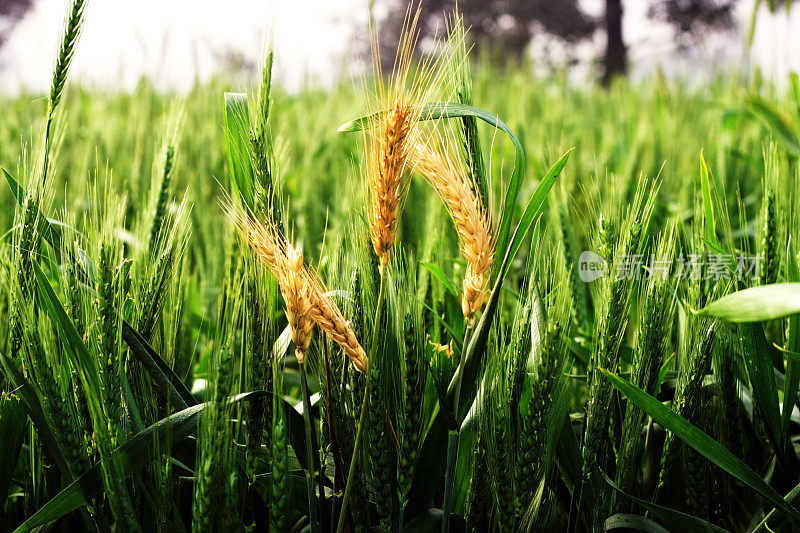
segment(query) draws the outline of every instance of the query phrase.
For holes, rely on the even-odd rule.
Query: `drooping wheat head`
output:
[[[437,193],[447,208],[459,237],[460,248],[467,265],[462,282],[462,312],[470,322],[483,305],[487,296],[488,277],[494,257],[494,237],[490,213],[481,200],[461,160],[455,153],[451,136],[432,132],[428,141],[416,143],[413,163],[415,171],[422,175]]]
[[[290,326],[292,338],[295,344],[297,359],[302,364],[304,356],[310,345],[314,324],[311,318],[311,301],[309,293],[311,289],[306,282],[304,274],[304,265],[302,252],[287,242],[285,253],[286,255],[281,264],[282,273],[276,276],[284,282],[279,285],[286,304],[285,312]]]
[[[292,337],[298,350],[298,359],[302,362],[303,356],[310,343],[312,330],[315,324],[341,347],[359,371],[364,371],[367,367],[367,356],[349,324],[338,307],[326,293],[315,272],[304,263],[302,252],[291,245],[277,229],[272,221],[265,224],[260,222],[229,203],[225,208],[229,216],[257,258],[265,264],[276,279],[286,304],[286,315],[291,327]]]

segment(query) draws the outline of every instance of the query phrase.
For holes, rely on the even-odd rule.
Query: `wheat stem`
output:
[[[316,496],[316,482],[315,465],[313,445],[313,431],[310,413],[311,407],[304,362],[299,362],[299,368],[303,406],[303,413],[305,437],[306,443],[307,477],[309,509],[309,517],[312,533],[319,533],[320,529],[317,497]],[[298,354],[298,361],[304,358]]]
[[[450,511],[452,503],[452,494],[454,482],[455,467],[457,459],[458,446],[460,434],[457,427],[448,432],[447,460],[445,474],[445,489],[443,505],[443,509],[442,529],[443,533],[448,533],[450,524]],[[454,400],[453,405],[453,415],[456,421],[458,420],[458,412],[460,401],[460,396],[463,379],[463,369],[465,362],[466,347],[471,339],[471,335],[473,327],[472,323],[469,322],[465,331],[463,345],[460,358],[459,366],[457,370],[458,374],[456,379]]]

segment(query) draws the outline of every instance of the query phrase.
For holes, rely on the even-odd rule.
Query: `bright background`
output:
[[[216,73],[252,73],[261,52],[266,32],[273,31],[276,53],[276,77],[285,85],[293,89],[306,83],[327,84],[347,71],[345,65],[352,63],[357,39],[364,39],[367,17],[367,0],[228,0],[224,2],[205,0],[90,0],[85,28],[75,59],[71,82],[111,87],[133,88],[142,75],[147,75],[159,89],[187,90],[196,80],[206,80]],[[623,32],[634,78],[661,66],[665,72],[693,79],[715,71],[759,66],[768,77],[783,79],[788,71],[800,69],[800,40],[791,36],[800,34],[800,8],[771,16],[765,8],[759,13],[753,49],[748,50],[744,41],[752,10],[752,0],[740,1],[735,14],[740,28],[732,34],[715,35],[694,48],[679,50],[674,43],[672,27],[648,21],[645,15],[646,2],[626,0]],[[12,29],[0,51],[0,92],[16,92],[23,88],[39,92],[47,89],[59,34],[67,6],[66,0],[36,0],[33,6]],[[574,72],[583,72],[602,49],[603,39],[599,34],[594,41],[580,45],[578,55],[582,60]],[[550,62],[558,62],[558,49],[547,36],[538,36],[530,46],[534,59],[547,48]],[[587,10],[602,12],[602,0],[582,0]]]

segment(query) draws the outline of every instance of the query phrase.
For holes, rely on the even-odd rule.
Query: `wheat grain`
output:
[[[778,230],[775,193],[771,188],[767,188],[764,197],[762,238],[760,261],[759,284],[771,284],[776,283],[778,277],[780,254],[778,247]]]
[[[174,146],[170,144],[165,149],[163,166],[160,183],[158,189],[155,202],[155,206],[150,233],[149,248],[151,254],[157,249],[162,231],[167,207],[169,189],[171,181],[174,162]]]
[[[400,448],[398,456],[398,486],[401,506],[407,502],[410,492],[422,435],[422,420],[425,384],[426,384],[422,357],[424,353],[422,347],[421,336],[411,316],[409,314],[405,331],[405,394],[401,416],[401,423]]]

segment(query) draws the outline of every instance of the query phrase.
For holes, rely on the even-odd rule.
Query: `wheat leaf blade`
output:
[[[101,389],[96,365],[80,335],[77,331],[74,323],[70,318],[37,261],[31,261],[39,292],[45,304],[45,308],[61,334],[68,349],[75,359],[75,367],[82,370],[87,381],[94,391],[100,391]]]
[[[787,282],[753,287],[732,293],[717,300],[696,312],[700,315],[718,318],[730,322],[740,323],[759,322],[781,318],[800,313],[800,282]]]
[[[120,470],[120,476],[125,479],[149,463],[156,444],[160,442],[163,448],[165,442],[175,443],[193,434],[197,431],[199,417],[212,403],[210,402],[189,407],[160,420],[137,434],[124,444],[112,452],[109,461],[115,461]],[[103,490],[102,471],[101,463],[97,463],[92,468],[66,487],[16,529],[14,533],[24,533],[54,521],[87,503],[92,496]],[[253,391],[235,396],[228,401],[234,403],[255,399],[267,395],[262,391]]]
[[[674,530],[706,532],[709,533],[729,533],[727,530],[697,517],[683,513],[674,509],[656,504],[629,494],[621,489],[614,481],[610,479],[607,475],[603,474],[606,482],[613,489],[650,512],[653,516],[657,517],[665,524]]]
[[[800,513],[788,503],[754,471],[721,445],[699,429],[665,406],[659,401],[619,376],[602,368],[597,369],[621,392],[631,401],[662,425],[714,464],[724,470],[762,496],[790,519],[795,525],[800,525]]]
[[[793,405],[800,383],[800,362],[795,358],[790,357],[787,361],[784,389],[784,399],[781,426],[782,433],[786,431],[788,427]],[[800,314],[793,314],[788,318],[788,323],[786,345],[786,350],[796,353],[800,352]],[[790,243],[788,247],[787,260],[787,277],[792,282],[800,282],[800,269],[793,253],[793,248]]]

